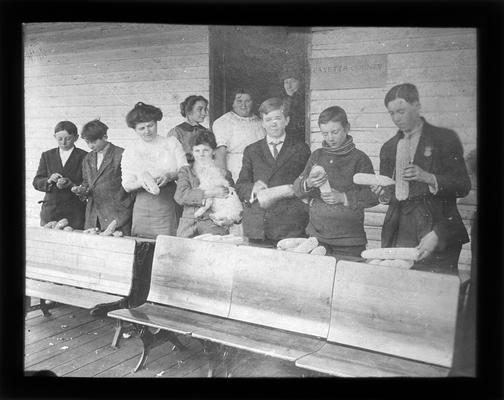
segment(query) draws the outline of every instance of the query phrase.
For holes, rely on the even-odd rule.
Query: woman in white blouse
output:
[[[243,152],[248,145],[264,138],[265,134],[260,118],[253,114],[253,100],[250,91],[242,88],[234,90],[233,97],[232,111],[226,113],[214,121],[212,129],[217,141],[216,162],[221,167],[230,171],[235,182],[238,179],[242,164]]]
[[[174,137],[163,138],[157,134],[157,122],[162,119],[162,111],[157,107],[139,102],[126,116],[127,125],[135,131],[138,137],[134,143],[126,148],[123,154],[121,163],[122,175],[122,185],[127,192],[136,192],[136,197],[133,209],[132,224],[132,236],[154,238],[160,234],[175,236],[181,211],[174,200],[174,196],[179,168],[188,164],[181,143]],[[142,177],[146,171],[150,174],[159,188],[159,195],[151,194],[148,186]]]

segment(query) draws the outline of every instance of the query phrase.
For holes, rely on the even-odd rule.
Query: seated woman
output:
[[[158,234],[176,236],[179,216],[177,212],[177,205],[174,200],[178,170],[187,163],[182,146],[175,137],[164,138],[157,134],[157,122],[161,120],[163,115],[159,108],[139,102],[126,116],[127,125],[134,130],[137,136],[136,140],[124,150],[121,161],[122,179],[122,185],[126,192],[137,192],[133,208],[131,235],[155,239]]]
[[[36,190],[45,192],[40,214],[42,226],[52,221],[57,221],[63,218],[67,218],[70,226],[75,229],[82,229],[84,225],[86,204],[73,195],[71,188],[82,183],[82,163],[87,151],[75,147],[75,143],[79,137],[76,125],[69,121],[60,121],[54,129],[54,136],[58,144],[58,147],[42,153],[37,172],[33,180],[33,185]]]
[[[355,173],[374,173],[372,163],[366,154],[355,148],[352,137],[348,135],[350,127],[345,111],[341,107],[334,106],[324,110],[319,117],[318,122],[324,140],[321,148],[314,151],[311,155],[302,174],[294,183],[294,190],[297,197],[310,199],[309,216],[309,223],[306,229],[308,235],[317,237],[321,245],[325,247],[328,255],[351,259],[357,258],[366,247],[367,240],[364,228],[364,209],[378,204],[377,196],[366,186],[355,185],[352,180]],[[315,166],[323,167],[322,173],[318,174],[311,169]],[[331,186],[327,189],[326,182]]]
[[[180,105],[180,113],[186,120],[169,131],[167,135],[169,137],[173,136],[177,138],[181,144],[187,156],[188,161],[192,161],[191,154],[195,138],[201,130],[207,130],[201,124],[206,118],[208,114],[208,101],[205,97],[198,95],[189,95]]]
[[[177,236],[184,237],[192,237],[207,233],[225,235],[229,233],[229,225],[233,225],[233,221],[219,221],[214,218],[211,210],[204,207],[208,199],[218,198],[223,199],[229,195],[230,191],[229,186],[233,187],[234,183],[230,172],[217,166],[214,161],[214,157],[216,146],[215,138],[212,132],[207,130],[197,133],[192,150],[194,161],[191,166],[185,166],[180,169],[175,196],[175,201],[184,207],[183,212],[177,232]]]

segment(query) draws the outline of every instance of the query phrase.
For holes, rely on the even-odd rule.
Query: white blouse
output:
[[[262,126],[261,120],[255,115],[248,117],[242,117],[231,111],[218,118],[214,123],[212,129],[216,138],[217,146],[226,146],[227,150],[227,168],[231,173],[234,180],[237,180],[241,169],[243,153],[245,147],[265,137],[266,133]]]
[[[147,142],[139,138],[130,146],[125,149],[122,156],[121,165],[123,188],[130,182],[135,182],[142,173],[146,171],[150,173],[155,178],[159,177],[168,173],[175,173],[183,166],[188,165],[186,157],[181,144],[175,137],[163,137],[158,135],[151,142]]]

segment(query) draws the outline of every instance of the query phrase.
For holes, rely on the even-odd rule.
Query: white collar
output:
[[[74,150],[75,146],[72,147],[72,148],[68,150],[64,150],[60,148],[59,149],[60,153],[64,153],[63,154],[69,153]]]
[[[281,137],[275,138],[273,138],[268,135],[266,135],[266,138],[268,145],[273,142],[277,144],[281,142],[284,142],[286,137],[286,136],[285,132]]]

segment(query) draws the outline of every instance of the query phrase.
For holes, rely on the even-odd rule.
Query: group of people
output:
[[[292,99],[270,98],[260,104],[257,117],[253,112],[254,99],[249,89],[238,89],[233,94],[232,110],[217,119],[210,130],[201,125],[208,114],[208,100],[198,95],[189,96],[180,106],[185,121],[168,132],[166,136],[158,134],[157,125],[164,115],[158,107],[140,102],[126,115],[126,124],[136,133],[136,140],[124,150],[108,141],[108,128],[102,121],[94,120],[83,125],[81,136],[92,151],[88,153],[74,146],[78,136],[76,125],[68,121],[57,123],[54,134],[59,147],[43,153],[33,185],[38,190],[46,193],[41,210],[41,225],[66,217],[74,229],[98,228],[104,230],[113,219],[117,221],[117,229],[128,235],[153,238],[160,234],[192,237],[206,233],[225,235],[231,230],[248,238],[249,244],[270,247],[283,238],[313,236],[327,249],[327,255],[357,260],[367,243],[364,227],[364,210],[380,203],[389,204],[382,230],[382,247],[419,247],[420,259],[415,268],[456,273],[461,248],[469,239],[456,205],[456,198],[466,196],[471,187],[460,140],[454,131],[430,125],[420,114],[420,102],[417,89],[413,84],[405,83],[392,87],[385,96],[385,107],[399,131],[380,148],[380,173],[396,180],[396,185],[387,187],[356,185],[352,178],[357,173],[375,174],[369,157],[354,145],[346,112],[339,106],[331,106],[320,113],[318,123],[323,139],[322,147],[312,153],[298,124],[291,125]],[[195,216],[208,199],[227,198],[233,187],[243,205],[242,224],[231,226],[214,219],[210,210]],[[261,191],[282,186],[292,187],[292,193],[280,197],[266,208],[258,200]],[[202,175],[209,176],[211,171],[223,178],[215,187],[200,186]],[[153,194],[144,178],[146,172],[152,177],[160,191]],[[314,166],[323,167],[323,173],[312,174]],[[294,117],[304,122],[304,115]]]

